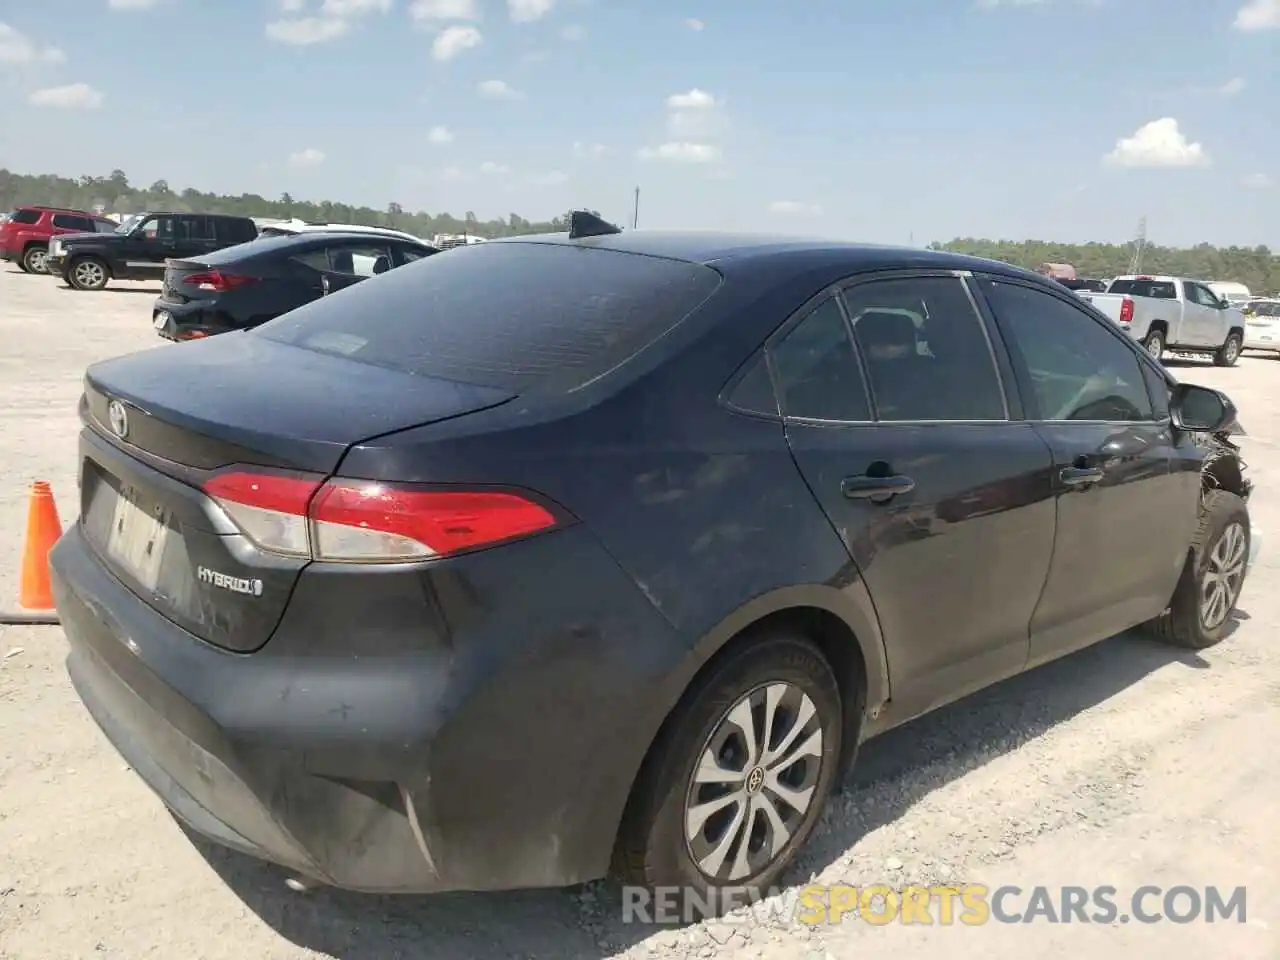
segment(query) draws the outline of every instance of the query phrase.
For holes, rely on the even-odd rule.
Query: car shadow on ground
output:
[[[100,293],[123,294],[145,294],[153,296],[159,296],[163,291],[159,288],[118,287],[109,285],[93,293]],[[64,285],[61,289],[66,292],[78,293],[83,292]]]
[[[385,897],[353,894],[321,888],[304,894],[286,888],[286,872],[203,840],[183,828],[204,859],[241,900],[279,934],[295,944],[343,960],[386,960],[418,955],[463,960],[474,958],[552,957],[558,960],[601,960],[654,935],[669,936],[676,932],[647,924],[623,922],[621,890],[609,882],[556,891]],[[887,733],[866,744],[839,797],[833,797],[822,823],[783,883],[800,885],[835,862],[867,834],[898,819],[929,794],[1112,697],[1161,668],[1207,669],[1210,665],[1195,652],[1173,648],[1136,633],[1127,633],[999,684]],[[1241,610],[1229,633],[1249,616]]]

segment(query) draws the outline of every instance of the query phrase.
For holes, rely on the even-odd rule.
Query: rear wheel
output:
[[[1242,340],[1240,333],[1231,332],[1220,349],[1216,353],[1214,357],[1214,363],[1219,366],[1234,366],[1240,357]]]
[[[1169,611],[1149,625],[1157,637],[1176,646],[1192,649],[1203,649],[1218,643],[1225,635],[1245,580],[1251,541],[1250,523],[1247,505],[1242,498],[1224,490],[1211,490],[1206,496],[1199,527],[1192,543],[1192,557],[1185,567],[1174,594]]]
[[[95,257],[79,257],[69,265],[66,278],[70,286],[78,290],[93,291],[101,290],[107,285],[110,275],[107,265],[101,260]]]
[[[23,255],[22,266],[28,273],[41,274],[47,273],[47,248],[38,245],[34,245],[27,248]]]
[[[841,694],[829,664],[808,640],[789,631],[766,635],[730,652],[697,681],[668,720],[636,783],[619,838],[614,870],[624,882],[650,887],[677,888],[681,916],[694,907],[716,914],[735,905],[730,898],[748,887],[766,894],[812,832],[832,787],[839,761],[843,728]]]
[[[1157,328],[1151,330],[1142,342],[1142,344],[1150,356],[1158,362],[1162,360],[1166,346],[1165,335],[1162,329]]]

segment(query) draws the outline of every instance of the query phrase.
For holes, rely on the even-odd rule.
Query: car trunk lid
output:
[[[363,440],[493,407],[512,398],[510,392],[390,371],[273,342],[251,334],[233,333],[202,341],[146,351],[95,364],[86,372],[81,414],[88,427],[81,440],[81,521],[91,543],[112,572],[155,610],[203,640],[236,651],[254,651],[267,641],[309,556],[284,556],[260,550],[203,489],[215,478],[247,465],[284,475],[317,480],[331,475],[349,447]]]

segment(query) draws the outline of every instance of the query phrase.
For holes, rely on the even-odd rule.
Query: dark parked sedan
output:
[[[192,259],[171,259],[166,264],[162,292],[153,305],[153,324],[160,335],[171,340],[199,339],[233,330],[252,328],[311,301],[370,277],[439,252],[436,248],[390,235],[333,232],[262,238]]]
[[[81,517],[52,551],[57,606],[70,644],[68,670],[83,703],[139,776],[194,830],[321,883],[370,892],[562,886],[616,872],[642,884],[683,886],[708,899],[727,888],[769,887],[805,841],[861,741],[976,689],[1145,622],[1172,643],[1201,648],[1221,639],[1247,573],[1249,482],[1229,443],[1206,438],[1231,426],[1235,411],[1219,392],[1176,383],[1118,329],[1056,282],[1003,264],[938,252],[726,235],[637,232],[504,239],[435,258],[309,304],[246,333],[104,361],[87,370],[83,403]]]

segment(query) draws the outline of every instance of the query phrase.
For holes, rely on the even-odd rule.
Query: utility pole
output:
[[[640,187],[636,186],[634,190],[633,209],[632,228],[636,230],[638,223],[638,215],[640,195]]]
[[[1136,275],[1140,273],[1143,253],[1146,245],[1147,229],[1147,220],[1144,215],[1140,220],[1136,237],[1134,241],[1134,248],[1129,267],[1129,275]]]

